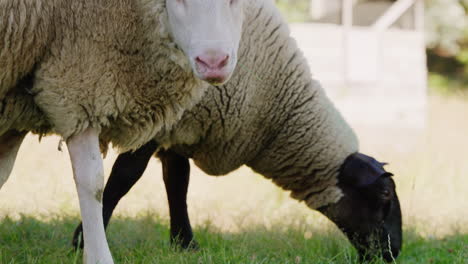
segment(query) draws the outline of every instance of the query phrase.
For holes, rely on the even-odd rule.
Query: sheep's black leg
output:
[[[145,170],[151,157],[157,149],[157,143],[151,141],[134,152],[127,152],[119,155],[112,169],[111,174],[104,189],[103,198],[103,213],[104,225],[106,229],[113,212],[113,211],[120,200],[140,178]],[[83,249],[82,227],[81,223],[76,229],[74,233],[72,242],[74,247],[78,248],[78,242],[81,241],[79,246]]]
[[[165,183],[170,212],[171,232],[171,242],[184,248],[195,249],[199,247],[193,239],[193,235],[189,219],[186,200],[189,181],[190,169],[189,160],[169,150],[170,151],[162,151],[158,153],[163,165],[163,178]]]

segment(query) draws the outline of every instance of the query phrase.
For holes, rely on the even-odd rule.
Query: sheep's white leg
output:
[[[89,264],[109,264],[113,262],[106,238],[104,229],[102,213],[102,197],[104,181],[103,166],[99,145],[98,133],[94,128],[89,128],[80,134],[72,137],[67,141],[68,149],[72,164],[75,182],[78,194],[83,224],[84,246],[84,263]]]
[[[13,168],[16,158],[18,151],[25,136],[28,132],[20,132],[15,130],[11,130],[0,136],[0,189],[9,177]]]

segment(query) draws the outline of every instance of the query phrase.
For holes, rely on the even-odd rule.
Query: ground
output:
[[[181,252],[169,246],[168,211],[159,162],[155,158],[140,181],[119,206],[108,233],[110,246],[117,263],[326,263],[356,263],[356,253],[345,239],[327,219],[289,198],[288,193],[282,191],[269,182],[247,168],[242,168],[225,177],[209,177],[193,167],[188,197],[190,214],[196,238],[202,250],[196,252]],[[398,263],[468,263],[468,164],[467,160],[468,140],[468,98],[431,96],[429,100],[428,120],[426,130],[406,132],[391,127],[374,129],[356,127],[362,144],[362,151],[390,164],[387,169],[395,174],[404,216],[404,247]],[[0,263],[80,263],[82,254],[71,251],[71,236],[79,218],[78,204],[66,147],[62,152],[58,151],[59,139],[55,137],[43,138],[40,144],[36,136],[29,136],[22,146],[12,175],[0,192]],[[107,176],[117,154],[110,152],[104,161]]]

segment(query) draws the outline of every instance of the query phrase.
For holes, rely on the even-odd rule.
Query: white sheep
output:
[[[306,61],[289,34],[289,30],[269,0],[249,1],[245,18],[243,34],[240,45],[238,66],[230,81],[223,86],[211,86],[195,108],[184,113],[183,118],[170,128],[165,129],[154,138],[156,142],[177,157],[163,159],[164,175],[172,213],[178,211],[176,219],[171,219],[171,238],[178,238],[185,248],[193,239],[186,210],[185,195],[188,182],[188,162],[183,159],[192,158],[195,164],[209,175],[224,175],[245,164],[291,193],[292,197],[307,204],[310,208],[319,210],[337,224],[347,235],[363,257],[382,254],[387,261],[397,256],[401,247],[401,213],[394,183],[381,164],[372,158],[358,153],[358,141],[352,130],[326,96],[318,82],[312,79]],[[104,203],[104,213],[107,217],[106,223],[118,201],[140,176],[147,161],[156,148],[154,144],[132,154],[128,153],[118,159],[110,178],[114,185],[107,187],[104,196],[109,195],[108,204]],[[378,250],[371,245],[379,245]]]
[[[80,202],[81,213],[84,221],[84,237],[86,244],[84,259],[86,263],[113,263],[105,237],[101,213],[101,201],[103,181],[102,159],[100,155],[100,144],[104,151],[109,142],[122,150],[135,149],[153,138],[162,126],[169,127],[180,118],[183,111],[193,106],[205,91],[209,83],[220,84],[227,81],[236,65],[237,51],[243,20],[242,0],[223,1],[215,0],[186,1],[182,0],[5,0],[0,2],[0,185],[6,181],[10,173],[22,140],[28,131],[59,134],[67,143]]]

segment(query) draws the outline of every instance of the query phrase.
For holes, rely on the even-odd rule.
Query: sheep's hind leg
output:
[[[19,132],[15,130],[11,130],[0,136],[0,189],[9,177],[13,168],[16,158],[19,149],[24,138],[27,133],[26,131]]]
[[[162,161],[163,169],[163,177],[166,188],[170,211],[171,233],[171,241],[173,244],[178,245],[185,249],[198,249],[198,245],[194,239],[189,219],[186,200],[190,173],[190,167],[189,160],[169,150],[167,151],[161,151],[158,155]]]
[[[151,157],[157,149],[157,142],[151,141],[132,153],[131,151],[119,155],[113,166],[111,173],[105,187],[103,197],[103,219],[105,228],[107,227],[114,210],[120,200],[132,187],[140,178],[144,172]],[[75,230],[73,237],[73,245],[77,250],[78,246],[83,249],[83,243],[79,244],[79,241],[83,242],[82,235],[82,224],[80,224]]]
[[[103,168],[103,163],[99,147],[99,134],[94,128],[89,128],[83,132],[72,137],[67,141],[68,149],[72,165],[80,205],[81,215],[83,220],[84,240],[84,263],[89,264],[109,264],[113,263],[112,257],[109,249],[105,234],[102,213],[102,197],[104,181]]]

